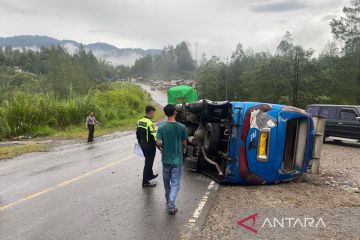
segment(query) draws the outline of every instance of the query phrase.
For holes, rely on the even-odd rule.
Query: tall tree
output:
[[[193,59],[192,58],[188,45],[185,41],[183,41],[177,45],[174,51],[176,58],[177,69],[178,73],[182,74],[182,73],[186,76],[188,72],[189,73],[193,71],[195,67],[195,63]]]
[[[331,28],[335,38],[344,42],[345,44],[344,50],[346,54],[352,56],[356,63],[355,68],[356,66],[356,74],[355,81],[357,92],[357,104],[360,104],[360,0],[350,0],[351,6],[345,6],[343,9],[344,16],[339,19],[333,19],[330,24]]]
[[[294,43],[293,45],[294,40],[290,32],[288,31],[286,31],[285,36],[284,34],[283,38],[279,44],[277,48],[277,54],[281,56],[288,56],[293,54],[294,50]]]

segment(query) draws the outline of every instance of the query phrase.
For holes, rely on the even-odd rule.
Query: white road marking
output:
[[[194,238],[193,234],[195,233],[195,230],[198,230],[196,224],[201,215],[204,208],[205,207],[211,193],[217,184],[212,180],[209,184],[207,188],[207,190],[204,194],[200,202],[194,212],[191,218],[189,219],[187,224],[182,228],[180,239],[183,240],[188,240]]]
[[[188,223],[191,225],[195,225],[201,214],[203,209],[206,204],[208,200],[208,196],[210,195],[211,191],[214,187],[215,186],[215,182],[213,181],[211,181],[207,189],[207,190],[201,200],[197,208],[194,212],[192,216],[193,217],[189,219]]]

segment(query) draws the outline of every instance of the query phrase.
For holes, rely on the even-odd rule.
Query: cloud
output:
[[[335,14],[329,14],[324,16],[320,19],[323,21],[329,22],[333,19],[339,17]]]
[[[282,1],[280,2],[273,2],[262,4],[257,4],[252,6],[251,9],[253,12],[260,13],[280,12],[285,12],[303,9],[308,7],[308,5],[306,4],[295,1]]]
[[[119,33],[119,31],[117,31],[110,29],[93,29],[95,30],[90,30],[87,32],[96,34],[107,33]]]
[[[170,44],[174,45],[183,40],[189,41],[195,52],[195,41],[198,45],[198,57],[202,52],[206,52],[208,56],[229,56],[240,41],[245,47],[252,47],[255,51],[274,50],[287,30],[294,33],[295,41],[306,48],[325,44],[331,37],[329,22],[330,15],[339,16],[344,5],[348,4],[348,0],[216,0],[116,0],[30,0],[0,0],[0,36],[9,36],[27,34],[47,35],[59,39],[72,39],[86,44],[93,42],[105,42],[121,48],[161,48]],[[307,26],[313,31],[305,31]],[[35,9],[38,14],[31,14]]]
[[[36,14],[36,11],[15,6],[10,3],[2,1],[0,1],[0,12],[1,12],[9,14],[18,14],[22,15],[31,14]]]

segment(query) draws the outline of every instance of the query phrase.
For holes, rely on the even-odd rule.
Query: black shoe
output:
[[[168,212],[170,215],[175,215],[178,211],[178,209],[176,208],[172,208],[174,209],[169,209]]]
[[[154,174],[151,178],[150,180],[154,179],[158,177],[158,174]]]
[[[146,182],[141,185],[144,187],[156,187],[156,183],[154,182]]]

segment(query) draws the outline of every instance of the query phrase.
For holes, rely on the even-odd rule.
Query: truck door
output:
[[[342,136],[348,138],[360,139],[360,121],[357,120],[357,117],[359,117],[359,114],[355,108],[342,108],[340,114],[338,125]]]
[[[339,107],[327,106],[323,106],[325,107],[321,107],[320,114],[320,116],[326,117],[325,136],[337,136],[341,133],[338,131],[340,131],[338,123],[339,109]]]

